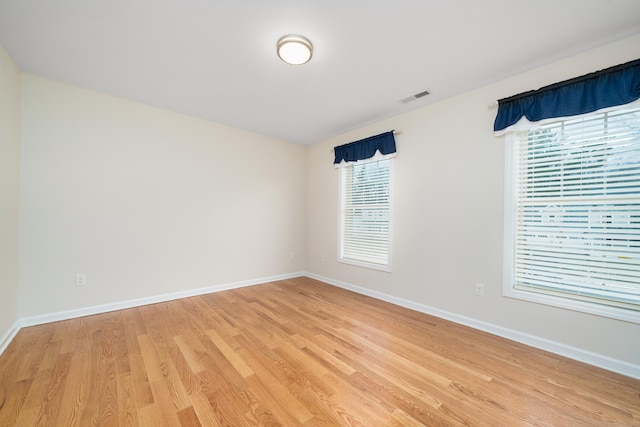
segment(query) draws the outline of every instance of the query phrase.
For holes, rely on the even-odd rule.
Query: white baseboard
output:
[[[383,293],[307,272],[305,276],[339,287],[400,306],[431,315],[489,333],[556,354],[640,380],[640,365],[634,364],[605,356],[585,350],[560,343],[489,323],[453,313]]]
[[[291,273],[223,284],[190,290],[176,292],[141,298],[83,308],[64,311],[41,315],[28,317],[21,319],[20,323],[22,327],[32,326],[64,320],[136,307],[200,295],[249,286],[304,276],[304,272]]]
[[[14,322],[14,323],[0,338],[0,356],[4,352],[13,339],[17,334],[21,328],[21,322],[18,320]]]
[[[22,327],[31,326],[124,309],[227,290],[298,277],[305,276],[339,287],[400,306],[448,320],[505,338],[605,369],[625,375],[633,378],[640,379],[640,365],[630,363],[556,342],[453,313],[347,283],[307,272],[292,273],[224,284],[191,290],[177,292],[89,307],[18,319],[0,338],[0,356]]]

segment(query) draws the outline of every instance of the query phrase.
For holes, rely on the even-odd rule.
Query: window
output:
[[[340,182],[341,186],[341,204],[339,250],[339,261],[390,272],[390,166],[391,158],[381,160],[375,160],[361,161],[341,168]]]
[[[640,323],[640,109],[636,102],[635,106],[618,107],[607,112],[592,113],[559,120],[524,131],[509,133],[506,158],[505,249],[505,295],[613,317]]]

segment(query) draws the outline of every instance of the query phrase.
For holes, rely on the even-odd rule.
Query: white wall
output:
[[[19,214],[19,123],[20,89],[20,70],[0,45],[0,352],[3,346],[5,334],[10,331],[18,320],[18,261],[19,243],[18,236]]]
[[[569,346],[606,357],[640,366],[640,325],[605,318],[502,297],[504,138],[495,138],[492,129],[496,111],[488,107],[498,99],[635,59],[640,58],[640,35],[635,37],[540,68],[322,142],[309,147],[307,159],[307,256],[307,270],[315,275],[409,301],[432,308]],[[332,147],[392,129],[399,131],[397,138],[398,154],[394,162],[393,243],[392,274],[337,263],[338,172],[332,165]],[[485,297],[474,295],[475,282],[486,284]]]
[[[21,134],[20,313],[22,318],[291,273],[305,269],[305,147],[288,143],[29,75],[22,75]],[[87,286],[75,287],[75,273],[87,274]]]

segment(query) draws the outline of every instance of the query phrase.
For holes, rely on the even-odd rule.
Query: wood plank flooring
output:
[[[0,358],[0,426],[450,426],[640,426],[640,381],[602,370],[420,313],[360,295],[307,278],[298,278],[22,329]]]

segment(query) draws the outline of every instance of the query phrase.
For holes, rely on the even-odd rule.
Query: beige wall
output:
[[[19,128],[20,84],[20,70],[0,45],[0,347],[3,343],[2,337],[18,320],[18,250],[19,244],[18,235],[19,213]]]
[[[454,314],[584,350],[638,365],[640,360],[640,325],[502,297],[504,138],[494,137],[492,128],[496,110],[488,107],[498,99],[631,60],[640,58],[640,35],[630,39],[537,69],[331,139],[309,147],[307,159],[307,269],[310,273]],[[338,172],[332,165],[331,147],[393,129],[399,131],[397,138],[398,154],[394,164],[393,191],[393,270],[392,274],[355,267],[337,262]],[[485,284],[485,296],[474,295],[475,282]]]
[[[21,142],[20,317],[27,317],[297,272],[305,269],[305,147],[269,138],[29,75],[22,75]],[[87,274],[87,286],[75,287],[75,273]]]

